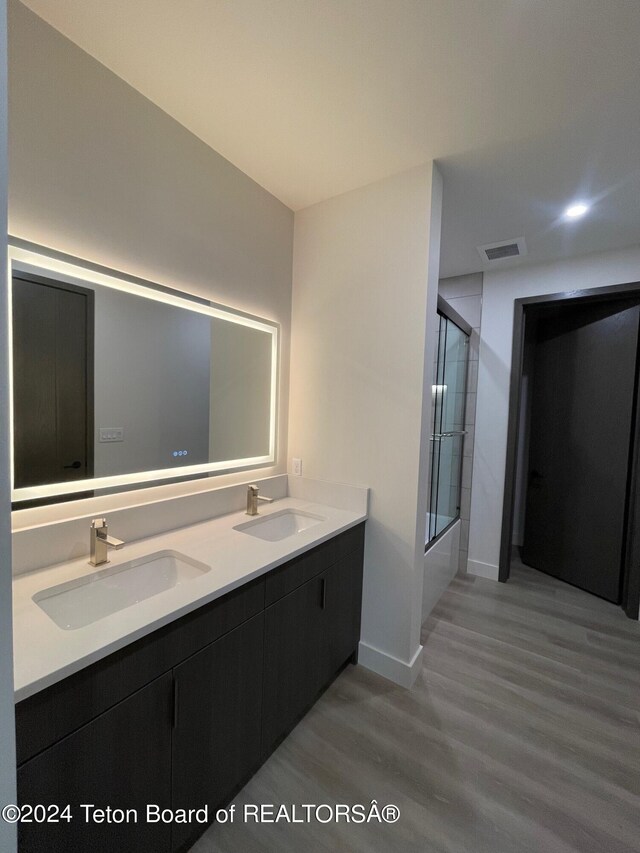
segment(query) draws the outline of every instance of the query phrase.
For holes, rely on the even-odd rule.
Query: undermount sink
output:
[[[323,517],[299,510],[286,509],[236,525],[233,529],[258,538],[269,541],[278,541],[295,535],[325,520]]]
[[[83,577],[42,590],[33,596],[34,602],[61,628],[68,630],[80,628],[198,577],[209,571],[211,567],[171,550],[166,550],[97,571]]]

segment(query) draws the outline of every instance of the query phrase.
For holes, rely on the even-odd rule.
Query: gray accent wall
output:
[[[461,521],[459,561],[459,569],[465,572],[467,567],[471,500],[472,478],[475,432],[475,417],[478,375],[478,359],[481,325],[482,307],[483,273],[441,279],[439,283],[439,292],[462,318],[472,326],[468,367],[465,427],[467,431],[464,444],[462,472],[461,507],[460,515]]]
[[[277,464],[261,471],[262,475],[286,471],[293,224],[292,211],[104,66],[95,60],[16,0],[9,0],[10,121],[9,126],[9,230],[12,235],[280,323],[280,348],[278,448]],[[247,473],[225,476],[238,482]],[[102,426],[124,426],[116,422]]]

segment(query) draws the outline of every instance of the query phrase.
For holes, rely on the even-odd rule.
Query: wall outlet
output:
[[[124,442],[124,432],[123,428],[99,428],[99,439],[100,443],[120,442]]]
[[[293,475],[298,476],[302,476],[302,462],[301,458],[293,458],[292,463]]]

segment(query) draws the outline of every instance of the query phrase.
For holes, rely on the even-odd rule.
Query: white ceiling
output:
[[[30,0],[25,4],[295,210],[435,158],[446,180],[441,273],[448,276],[482,269],[476,245],[524,235],[532,261],[640,243],[640,2],[636,0],[180,0]],[[590,217],[569,226],[557,220],[562,208],[577,197],[596,202]]]

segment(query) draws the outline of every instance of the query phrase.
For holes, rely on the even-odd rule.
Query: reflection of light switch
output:
[[[99,440],[101,443],[114,442],[120,442],[124,441],[124,432],[123,428],[99,428]]]

